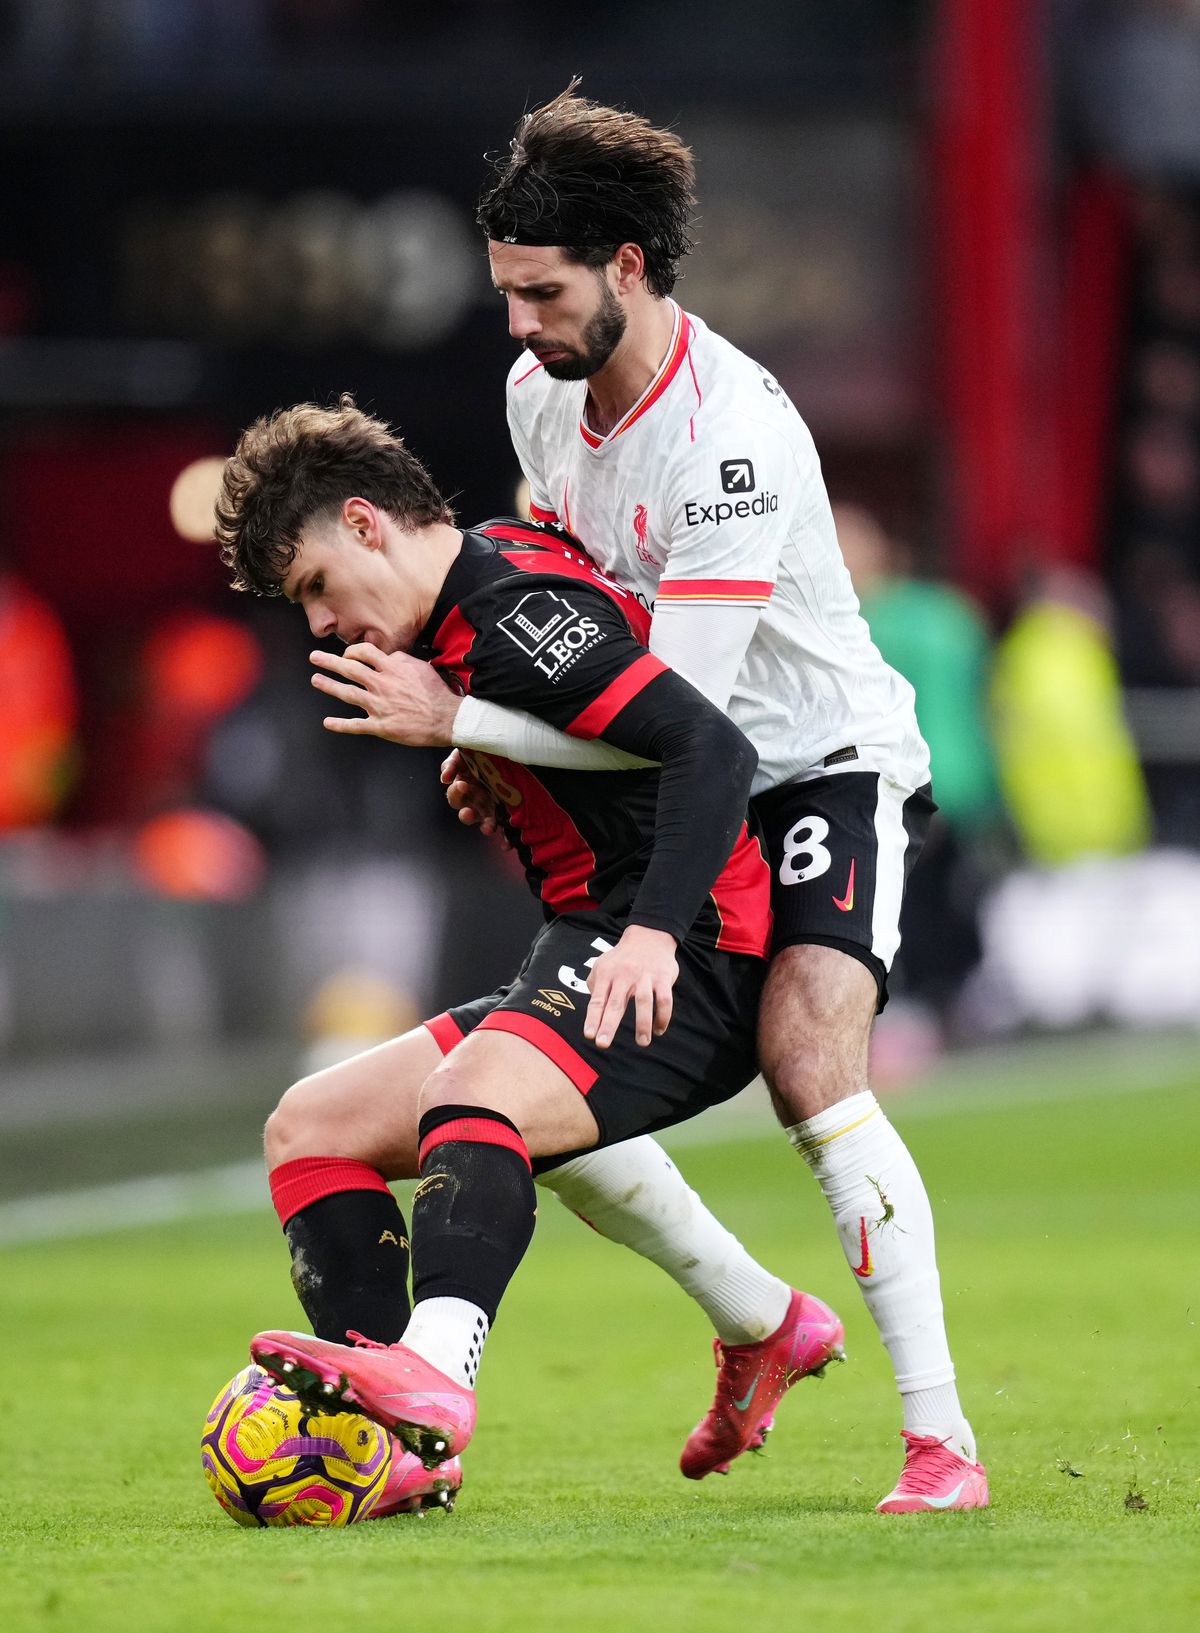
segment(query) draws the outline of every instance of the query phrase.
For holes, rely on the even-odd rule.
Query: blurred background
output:
[[[518,115],[583,73],[583,92],[677,127],[698,156],[701,245],[676,290],[681,302],[776,373],[815,434],[853,578],[879,647],[915,685],[943,812],[906,904],[905,945],[875,1047],[880,1086],[918,1082],[946,1051],[1018,1049],[1027,1038],[1121,1033],[1200,1061],[1200,2],[1192,0],[747,0],[662,0],[572,16],[541,0],[0,0],[0,1052],[0,1238],[40,1234],[69,1213],[64,1190],[94,1210],[135,1176],[144,1216],[172,1208],[160,1176],[192,1171],[236,1199],[247,1193],[258,1123],[301,1064],[337,1058],[508,976],[538,920],[510,857],[458,827],[443,805],[435,756],[325,734],[307,678],[308,633],[294,609],[229,593],[209,535],[213,472],[246,421],[277,406],[345,391],[404,430],[468,523],[519,504],[502,400],[511,342],[472,218],[488,154],[504,151]]]

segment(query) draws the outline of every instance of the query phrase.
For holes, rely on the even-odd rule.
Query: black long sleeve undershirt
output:
[[[661,764],[653,852],[635,899],[629,922],[666,931],[680,941],[695,919],[732,850],[743,823],[758,754],[739,728],[682,677],[669,669],[653,679],[604,730],[603,741]]]
[[[696,920],[730,856],[743,825],[758,754],[730,719],[679,674],[658,665],[634,636],[624,613],[599,585],[537,574],[505,573],[458,599],[460,655],[454,659],[474,695],[531,712],[557,728],[592,736],[659,765],[636,775],[658,778],[652,849],[632,905],[629,922],[666,931],[681,941]],[[634,693],[595,733],[584,726],[590,712],[628,685]],[[633,773],[593,772],[596,799],[605,799],[610,777],[618,784]],[[642,683],[638,671],[649,662],[658,670]],[[452,607],[460,588],[448,580],[447,602]],[[467,578],[473,558],[465,556],[460,575]],[[438,638],[449,644],[444,623]]]

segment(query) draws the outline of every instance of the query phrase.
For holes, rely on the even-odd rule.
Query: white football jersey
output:
[[[599,437],[584,421],[587,381],[555,381],[528,352],[519,357],[508,376],[508,419],[514,447],[531,489],[531,513],[536,520],[556,520],[578,538],[602,570],[648,605],[751,606],[762,610],[729,699],[728,712],[759,752],[755,793],[793,778],[827,774],[824,759],[852,747],[829,770],[877,770],[912,790],[928,780],[929,757],[916,722],[913,689],[882,658],[872,642],[840,553],[812,435],[781,388],[763,368],[671,302],[676,324],[664,362],[642,396],[606,437]],[[703,688],[705,653],[700,650],[693,668],[675,658],[676,667]]]

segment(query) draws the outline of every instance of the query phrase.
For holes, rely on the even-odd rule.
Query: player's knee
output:
[[[426,1079],[420,1093],[418,1117],[446,1106],[480,1107],[501,1114],[518,1130],[532,1157],[545,1156],[593,1144],[599,1131],[582,1098],[573,1090],[566,1096],[540,1090],[535,1084],[499,1084],[485,1072],[481,1074],[465,1062],[458,1063],[452,1055]]]
[[[845,1047],[845,1017],[836,1006],[817,1003],[813,1005],[793,1003],[785,1010],[777,1009],[760,1015],[758,1042],[761,1069],[771,1087],[788,1082],[803,1082],[810,1078],[819,1078],[831,1053],[842,1053]]]
[[[799,1054],[821,1059],[832,1048],[843,1049],[852,1041],[865,1043],[869,1035],[872,1016],[858,1005],[841,1000],[829,994],[792,994],[786,1004],[762,1008],[759,1019],[759,1036],[760,1058],[767,1062],[774,1056]]]
[[[304,1079],[290,1086],[266,1121],[264,1132],[264,1151],[268,1168],[303,1157],[327,1154],[321,1143],[326,1121],[321,1109],[320,1097],[311,1092],[312,1079]]]
[[[803,945],[785,949],[772,963],[760,1013],[760,1031],[811,1039],[818,1048],[833,1039],[868,1035],[878,999],[875,978],[864,963],[839,950],[815,945]]]
[[[450,1055],[443,1060],[423,1083],[418,1098],[418,1118],[445,1105],[488,1105],[490,1109],[505,1112],[504,1106],[492,1104],[495,1096],[488,1098],[481,1095],[477,1075]]]
[[[759,1017],[759,1058],[778,1113],[786,1125],[805,1119],[866,1087],[868,1046],[876,996],[875,980],[864,965],[832,949],[811,946],[786,950],[774,964]]]

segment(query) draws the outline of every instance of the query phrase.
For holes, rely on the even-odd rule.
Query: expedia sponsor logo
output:
[[[755,490],[755,480],[753,464],[747,457],[721,462],[720,475],[723,490],[727,493],[749,493]]]
[[[685,505],[685,522],[688,527],[695,527],[705,523],[717,526],[732,518],[745,518],[775,513],[778,509],[779,500],[776,494],[764,492],[751,499],[742,499],[734,501],[721,501],[710,504],[688,501]]]
[[[531,1000],[531,1006],[546,1010],[559,1019],[564,1010],[574,1011],[576,1006],[566,993],[557,989],[539,989],[539,996]]]

